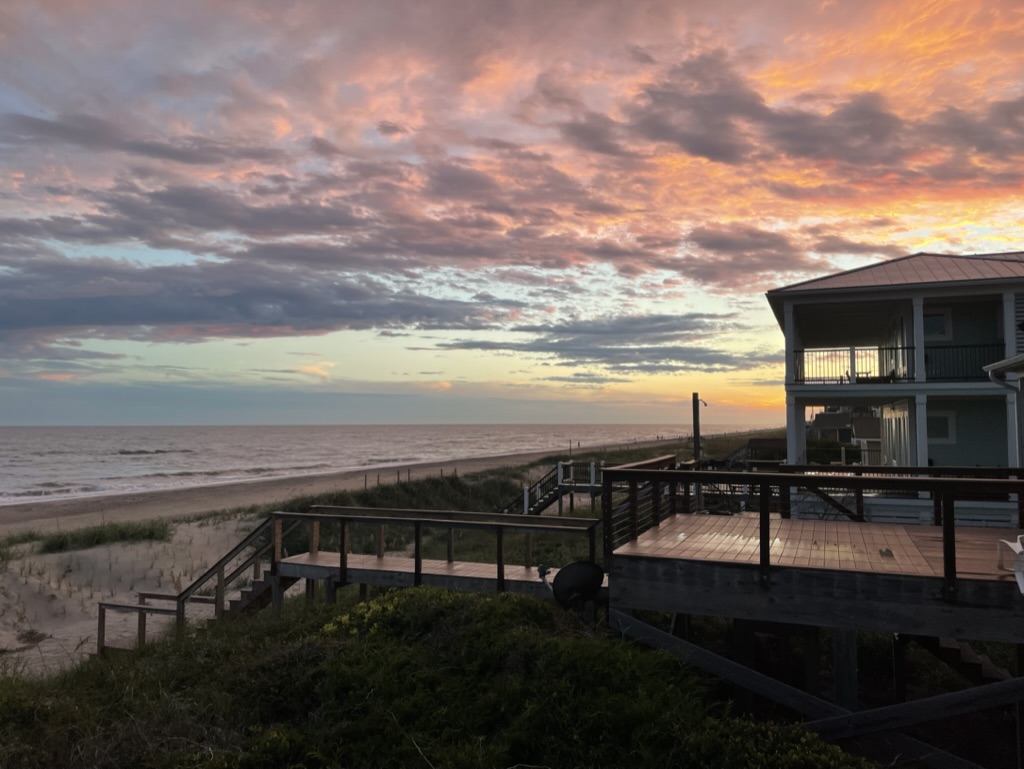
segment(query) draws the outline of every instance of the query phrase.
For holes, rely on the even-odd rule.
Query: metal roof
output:
[[[1024,251],[1000,254],[954,255],[919,253],[775,289],[768,292],[769,296],[788,293],[842,289],[863,289],[928,284],[954,283],[969,281],[1024,279]]]

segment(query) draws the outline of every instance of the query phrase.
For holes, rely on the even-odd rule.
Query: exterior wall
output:
[[[928,400],[928,419],[947,419],[956,436],[936,439],[929,430],[928,449],[928,460],[936,466],[983,466],[1006,467],[1008,463],[1007,409],[1005,396],[966,398],[946,398],[931,396]]]
[[[925,313],[942,310],[950,311],[951,329],[951,340],[926,339],[926,346],[946,344],[958,345],[973,344],[988,344],[1002,340],[999,318],[1001,311],[1001,298],[993,297],[978,301],[967,302],[961,301],[944,302],[940,299],[929,299],[924,306]]]

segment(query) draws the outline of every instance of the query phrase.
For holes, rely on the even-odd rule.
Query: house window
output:
[[[927,434],[928,442],[935,444],[956,444],[956,424],[954,412],[932,412],[927,417]]]
[[[923,316],[923,326],[924,338],[927,340],[939,340],[950,341],[953,337],[952,333],[951,312],[949,308],[939,309],[925,310]]]

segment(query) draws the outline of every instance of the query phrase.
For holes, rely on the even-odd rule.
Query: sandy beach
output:
[[[35,674],[53,672],[76,663],[95,650],[98,600],[134,601],[138,591],[178,592],[212,565],[258,523],[251,517],[210,518],[176,522],[170,541],[120,542],[74,551],[42,555],[30,542],[12,547],[0,562],[0,669]],[[112,522],[186,518],[210,512],[281,502],[299,496],[370,486],[401,480],[453,474],[465,475],[498,467],[523,465],[552,454],[551,450],[409,465],[398,467],[252,481],[170,490],[39,502],[0,506],[0,536],[28,530],[43,533]],[[124,648],[134,645],[136,615],[116,612],[107,616],[107,642]],[[674,439],[629,444],[636,447],[663,446],[672,454],[680,441]],[[170,623],[166,618],[152,617],[151,635],[156,636]],[[190,616],[199,621],[210,614],[202,606],[190,606]],[[550,468],[546,465],[533,471],[538,478]]]
[[[149,520],[163,518],[179,518],[215,511],[281,502],[300,496],[362,488],[366,485],[395,482],[400,474],[401,480],[456,473],[465,475],[497,467],[523,465],[552,454],[551,450],[538,452],[500,455],[407,465],[398,467],[265,479],[167,490],[0,505],[0,536],[31,530],[43,533],[113,522]],[[678,445],[678,439],[631,443],[634,447]]]

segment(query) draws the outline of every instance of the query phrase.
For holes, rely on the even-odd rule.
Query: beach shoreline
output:
[[[524,465],[560,452],[548,450],[416,463],[396,466],[248,480],[180,488],[61,499],[49,499],[0,505],[0,536],[30,531],[44,533],[109,523],[185,517],[248,506],[281,503],[296,497],[357,489],[375,485],[379,476],[382,483],[447,474],[469,474],[501,467]],[[627,445],[637,448],[679,445],[680,437],[674,436],[668,439],[635,442]],[[583,446],[580,450],[599,448]]]

